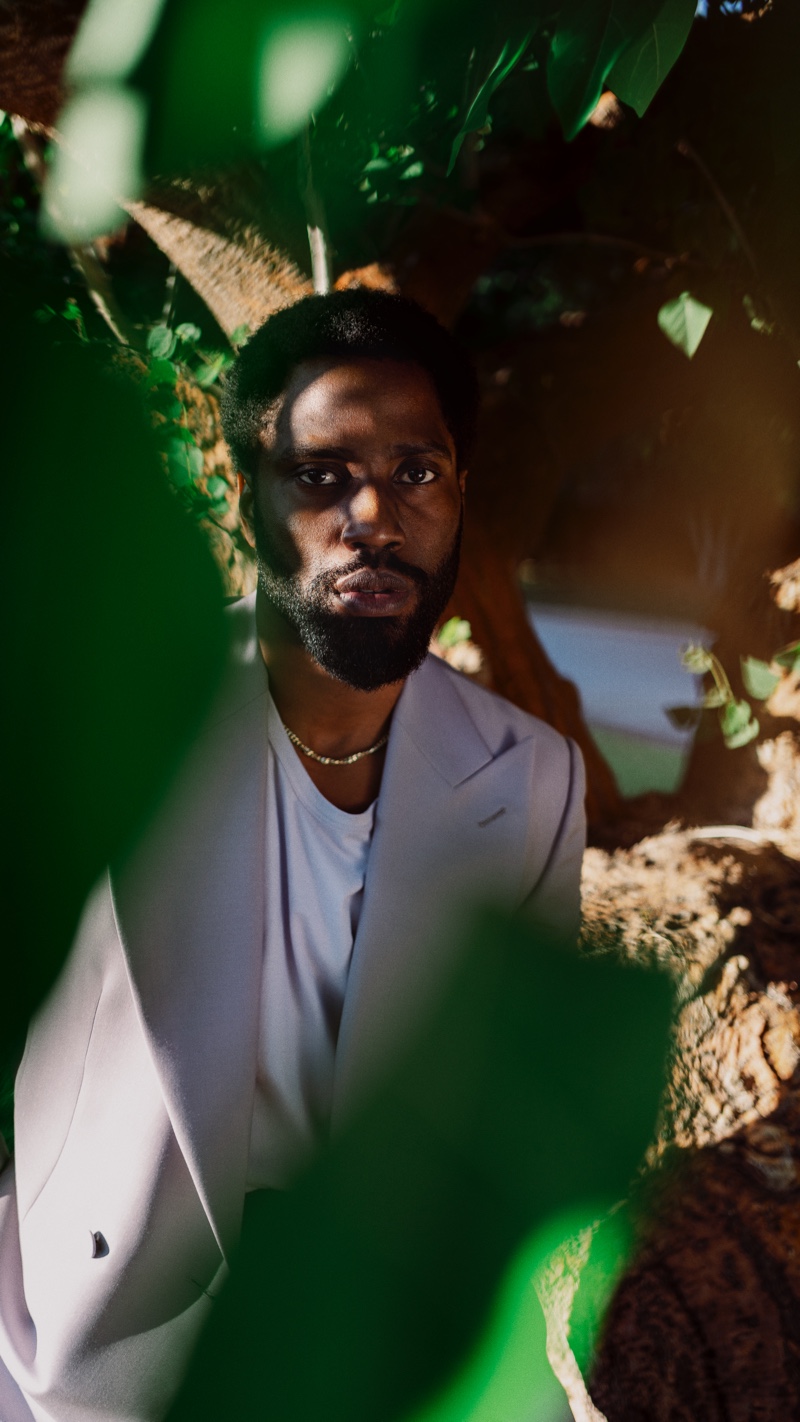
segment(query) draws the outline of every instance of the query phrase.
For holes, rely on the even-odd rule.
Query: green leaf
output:
[[[185,487],[202,477],[204,470],[203,456],[197,445],[184,443],[175,439],[168,447],[167,452],[169,471],[170,476],[176,487]]]
[[[709,671],[713,664],[713,657],[704,647],[694,644],[690,644],[683,651],[681,655],[681,662],[685,669],[696,674],[703,674]]]
[[[646,25],[655,17],[660,7],[659,0],[590,0],[564,0],[552,40],[547,65],[547,88],[566,138],[573,139],[594,110],[601,96],[606,78],[626,48],[642,34]]]
[[[736,748],[746,744],[759,733],[759,724],[752,714],[752,709],[747,701],[734,699],[726,704],[720,715],[720,724],[726,745],[730,748]]]
[[[174,364],[167,359],[155,358],[150,363],[148,371],[148,377],[151,383],[155,385],[163,384],[173,386],[177,383],[178,372]]]
[[[681,52],[689,35],[696,9],[696,0],[666,0],[641,37],[626,48],[606,76],[608,85],[619,99],[633,108],[641,118]]]
[[[199,385],[205,389],[213,385],[226,368],[232,364],[233,357],[227,353],[223,352],[218,354],[210,361],[208,365],[197,373],[196,378]]]
[[[751,696],[758,700],[766,701],[769,697],[781,679],[780,674],[772,671],[767,663],[751,656],[741,659],[742,678],[746,689]]]
[[[740,748],[754,740],[759,735],[760,727],[757,718],[753,718],[737,731],[730,733],[723,733],[726,747],[730,749]]]
[[[417,161],[410,164],[400,175],[400,180],[407,180],[419,177],[424,173],[424,165],[421,161]]]
[[[444,648],[450,648],[471,639],[471,626],[469,622],[456,616],[447,620],[440,629],[437,638],[440,646]]]
[[[175,332],[165,325],[160,324],[153,327],[148,334],[147,341],[147,349],[153,356],[167,361],[173,353],[177,344],[177,337]]]
[[[168,386],[163,385],[155,388],[150,394],[149,401],[151,408],[161,414],[169,421],[177,421],[181,419],[184,412],[182,403]]]
[[[461,127],[453,142],[447,173],[447,177],[452,173],[461,147],[467,135],[484,127],[488,118],[488,107],[492,97],[501,83],[505,80],[522,58],[530,42],[532,31],[527,31],[521,41],[514,47],[511,40],[506,41],[491,69],[472,99]]]
[[[227,481],[221,476],[217,475],[213,475],[206,481],[206,488],[209,495],[213,500],[219,500],[226,496],[229,487]]]
[[[788,645],[774,655],[773,660],[780,665],[788,669],[790,673],[800,672],[800,641]]]
[[[201,330],[195,323],[189,322],[184,322],[177,326],[175,334],[182,342],[189,344],[193,344],[201,339]]]
[[[667,338],[690,359],[696,353],[713,313],[712,309],[700,302],[686,290],[678,297],[662,306],[658,313],[658,325]]]
[[[702,706],[705,709],[717,709],[725,705],[728,699],[724,691],[719,688],[714,686],[703,695]]]
[[[386,9],[378,13],[375,17],[375,22],[379,25],[385,27],[390,27],[396,23],[400,10],[402,4],[402,0],[393,0],[393,3]]]
[[[232,345],[237,346],[242,344],[247,340],[250,333],[250,328],[248,323],[242,323],[234,329],[229,338]]]

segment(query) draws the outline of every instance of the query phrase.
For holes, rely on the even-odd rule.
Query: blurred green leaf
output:
[[[149,43],[165,0],[136,0],[135,4],[120,4],[118,0],[91,0],[85,9],[78,32],[68,55],[67,74],[71,84],[124,78],[136,64]]]
[[[720,723],[725,743],[730,750],[749,744],[759,733],[760,728],[758,720],[753,716],[749,703],[743,700],[733,700],[726,704],[720,716]]]
[[[470,623],[466,620],[455,616],[447,620],[440,629],[437,638],[440,645],[444,648],[449,648],[471,639],[472,632]]]
[[[724,690],[714,686],[704,693],[702,704],[703,709],[717,709],[723,706],[729,699]]]
[[[196,445],[187,443],[175,437],[167,446],[167,452],[169,475],[176,487],[183,488],[197,481],[203,475],[204,465],[202,453]]]
[[[757,719],[754,718],[739,730],[733,733],[724,735],[725,743],[728,749],[735,749],[745,746],[757,737],[760,731],[760,725]]]
[[[177,344],[177,334],[166,325],[160,324],[151,328],[147,338],[147,349],[153,356],[166,360],[173,354]]]
[[[712,309],[702,303],[686,291],[675,299],[663,305],[660,309],[657,317],[659,328],[673,344],[691,359],[698,349],[713,313]]]
[[[247,323],[243,323],[234,329],[230,336],[230,341],[233,346],[237,346],[242,344],[247,340],[250,333],[250,328]]]
[[[182,444],[192,445],[196,445],[196,439],[191,429],[185,425],[173,425],[170,430],[170,439]]]
[[[221,476],[217,475],[213,475],[206,481],[206,488],[209,495],[212,499],[217,500],[224,498],[226,496],[229,487],[227,481]]]
[[[186,344],[194,344],[201,339],[201,330],[196,324],[189,322],[184,322],[177,326],[176,331],[176,335],[180,340]]]
[[[232,356],[224,351],[214,357],[209,363],[197,372],[196,377],[198,384],[205,389],[212,386],[223,372],[232,362]]]
[[[590,1374],[601,1324],[616,1287],[624,1272],[634,1245],[634,1234],[627,1208],[623,1207],[613,1210],[594,1225],[587,1259],[580,1271],[579,1282],[569,1320],[569,1342],[581,1372],[586,1379]],[[563,1245],[558,1252],[565,1253]]]
[[[773,672],[767,663],[751,656],[741,659],[742,678],[746,689],[751,696],[758,700],[766,701],[769,697],[781,679],[780,674]]]
[[[695,644],[690,644],[683,651],[681,655],[682,664],[687,670],[696,674],[703,674],[710,671],[713,664],[713,655],[703,647]]]
[[[800,641],[791,644],[778,652],[774,655],[773,660],[793,673],[800,671]]]
[[[599,101],[607,75],[628,45],[639,36],[658,10],[658,0],[597,0],[563,0],[551,43],[547,67],[547,87],[566,138],[571,139],[580,131]]]
[[[617,97],[642,116],[683,49],[689,34],[696,10],[696,0],[666,0],[641,37],[627,47],[607,74],[607,84]]]
[[[150,393],[149,402],[151,408],[164,416],[168,421],[172,422],[180,420],[185,412],[182,403],[169,386],[161,385],[154,388]]]
[[[281,142],[301,132],[311,115],[324,104],[341,79],[349,63],[351,51],[348,41],[349,17],[320,10],[305,15],[288,10],[282,15],[273,15],[262,40],[257,85],[257,123],[263,141],[268,145]]]
[[[83,243],[123,227],[128,219],[119,201],[138,196],[143,186],[143,155],[147,124],[147,107],[141,92],[124,84],[106,82],[77,87],[60,111],[58,125],[61,142],[54,147],[52,162],[46,171],[40,220],[43,231],[48,238],[71,244]]]
[[[752,708],[746,700],[733,700],[727,702],[720,718],[720,723],[726,736],[735,734],[749,724],[752,714]]]
[[[154,385],[162,384],[174,386],[178,378],[178,371],[174,364],[168,359],[157,357],[150,361],[148,368],[148,380]]]
[[[592,1220],[597,1201],[620,1199],[652,1135],[662,1083],[672,989],[665,980],[601,957],[586,959],[529,925],[496,913],[476,915],[459,952],[459,969],[444,999],[371,1101],[292,1190],[256,1192],[247,1197],[244,1234],[230,1283],[218,1301],[170,1422],[216,1422],[222,1417],[259,1422],[268,1411],[283,1422],[391,1422],[408,1415],[420,1422],[518,1422],[550,1416],[557,1393],[547,1367],[541,1313],[524,1281],[543,1253],[563,1239],[564,1212]],[[504,1387],[490,1392],[499,1366]],[[526,1408],[520,1414],[507,1410],[514,1399]]]
[[[488,107],[492,97],[500,85],[512,71],[522,58],[531,39],[532,31],[528,30],[516,44],[510,40],[506,41],[488,74],[479,87],[470,104],[460,129],[453,142],[447,172],[448,177],[452,172],[462,145],[467,135],[484,127],[488,117]]]

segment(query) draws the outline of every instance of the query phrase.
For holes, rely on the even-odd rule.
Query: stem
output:
[[[313,290],[318,294],[328,294],[332,285],[332,267],[325,212],[323,200],[314,182],[311,154],[309,121],[302,136],[300,148],[300,186],[305,209],[311,262]]]
[[[162,311],[162,324],[169,326],[172,318],[174,303],[178,270],[174,261],[170,260],[168,273],[165,284],[165,290]]]
[[[730,682],[721,663],[714,653],[709,652],[711,663],[710,671],[720,695],[724,697],[726,702],[735,700]]]
[[[703,159],[688,141],[680,140],[676,146],[679,153],[691,161],[702,175],[730,226],[765,298],[757,259],[739,219],[735,211]]]

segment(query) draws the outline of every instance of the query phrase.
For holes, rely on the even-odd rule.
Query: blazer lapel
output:
[[[223,1253],[227,1253],[238,1233],[245,1186],[256,1066],[259,987],[263,959],[266,750],[265,711],[266,678],[260,657],[252,646],[227,688],[210,728],[190,754],[156,820],[128,862],[112,878],[118,925],[134,992],[159,1074],[174,1130]]]
[[[430,657],[406,684],[395,712],[379,801],[359,927],[355,941],[337,1049],[334,1118],[336,1123],[361,1100],[372,1079],[405,1041],[426,1005],[434,999],[452,967],[460,923],[471,904],[495,900],[516,905],[523,898],[530,811],[519,783],[529,778],[530,742],[523,740],[496,754],[480,734],[455,686],[452,674]]]

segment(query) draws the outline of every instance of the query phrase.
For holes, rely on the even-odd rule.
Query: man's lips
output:
[[[398,574],[383,570],[360,569],[355,572],[338,579],[333,587],[341,602],[351,611],[363,615],[395,615],[405,609],[412,595],[413,585],[410,580]]]

